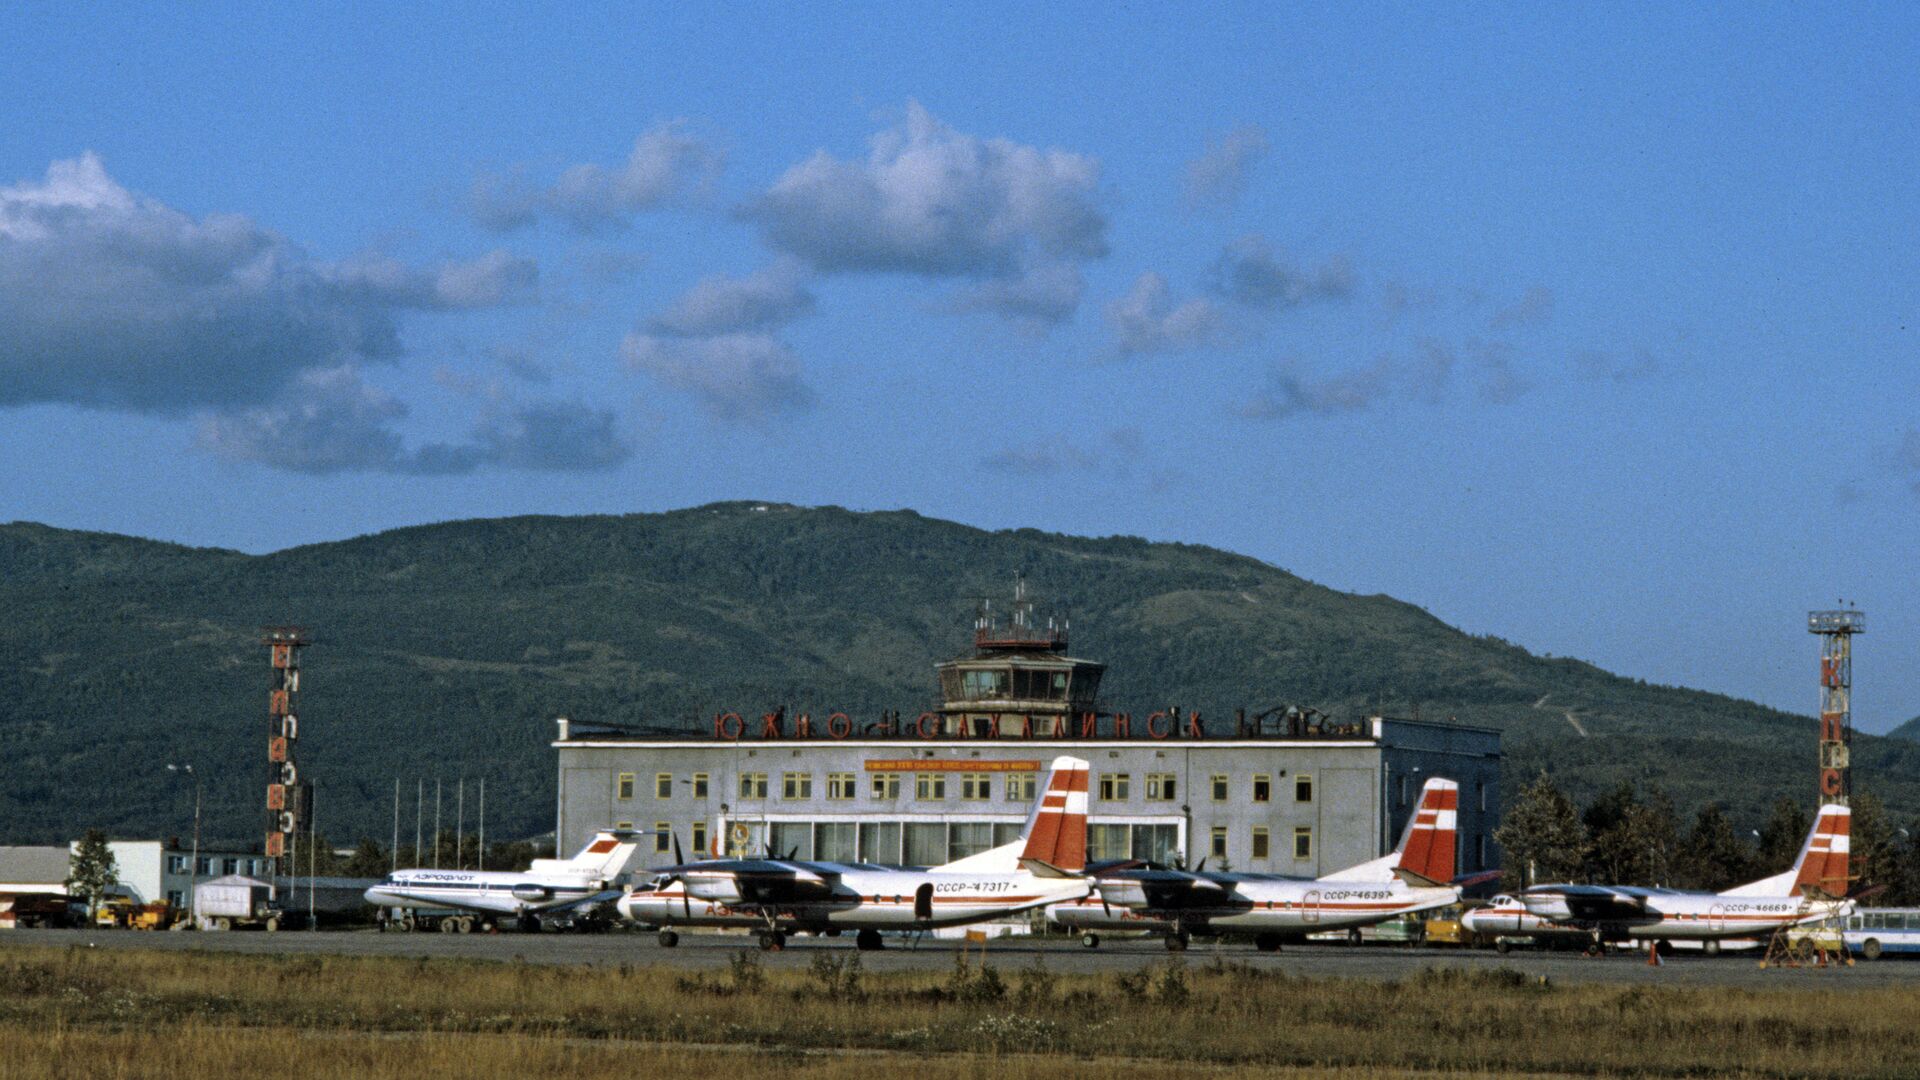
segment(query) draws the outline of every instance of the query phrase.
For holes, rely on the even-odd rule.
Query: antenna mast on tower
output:
[[[1819,758],[1819,790],[1821,802],[1850,803],[1851,677],[1851,639],[1854,634],[1865,632],[1864,613],[1853,609],[1809,612],[1808,631],[1822,638],[1820,669],[1821,696]]]

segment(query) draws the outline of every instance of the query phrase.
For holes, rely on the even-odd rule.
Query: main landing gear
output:
[[[1255,936],[1254,943],[1257,950],[1264,952],[1279,952],[1282,945],[1282,937],[1276,933],[1262,933]]]
[[[874,951],[884,949],[884,943],[879,930],[869,928],[857,931],[855,938],[856,947],[860,951]]]
[[[1189,947],[1190,937],[1187,932],[1177,930],[1168,934],[1165,939],[1165,948],[1171,952],[1183,952]]]
[[[679,939],[679,935],[674,931],[670,929],[662,929],[658,935],[658,941],[661,947],[666,948],[673,948],[677,946]]]
[[[775,930],[759,931],[758,938],[759,948],[763,951],[780,951],[784,949],[786,942],[786,933]]]
[[[1098,934],[1091,932],[1086,932],[1081,935],[1080,942],[1084,948],[1093,949],[1098,948],[1101,940]]]

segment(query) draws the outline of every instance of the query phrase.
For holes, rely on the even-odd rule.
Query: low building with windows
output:
[[[1444,777],[1460,783],[1459,858],[1462,873],[1498,866],[1491,834],[1499,814],[1500,735],[1490,728],[1377,716],[1341,721],[1299,709],[1218,720],[1172,708],[1140,715],[1102,710],[1095,705],[1103,665],[1066,656],[1065,625],[1040,626],[1019,596],[1009,626],[984,614],[975,626],[975,654],[937,666],[944,704],[915,718],[720,713],[709,729],[669,735],[616,725],[558,720],[558,848],[572,851],[608,825],[657,831],[630,867],[637,872],[672,862],[675,835],[688,855],[760,855],[931,867],[1017,838],[1040,780],[1054,757],[1069,753],[1091,762],[1089,855],[1094,860],[1134,858],[1217,868],[1318,877],[1390,851],[1427,778]]]

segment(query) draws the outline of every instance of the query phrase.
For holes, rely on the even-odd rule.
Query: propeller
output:
[[[685,862],[677,832],[670,833],[674,850],[675,865],[685,866]],[[690,918],[690,894],[686,886],[685,877],[681,876],[683,906],[683,916]]]
[[[1197,875],[1204,873],[1204,868],[1209,856],[1203,855],[1192,872]]]

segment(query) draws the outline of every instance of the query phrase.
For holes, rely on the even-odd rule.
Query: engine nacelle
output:
[[[517,900],[525,902],[541,902],[552,898],[553,894],[551,888],[529,883],[524,883],[513,886],[510,894]]]
[[[1098,881],[1095,887],[1101,899],[1107,904],[1113,907],[1133,909],[1143,909],[1150,906],[1145,886],[1139,881],[1120,879]]]
[[[690,874],[684,878],[684,886],[689,896],[708,902],[733,905],[742,903],[744,899],[737,879],[729,874],[707,876]]]

